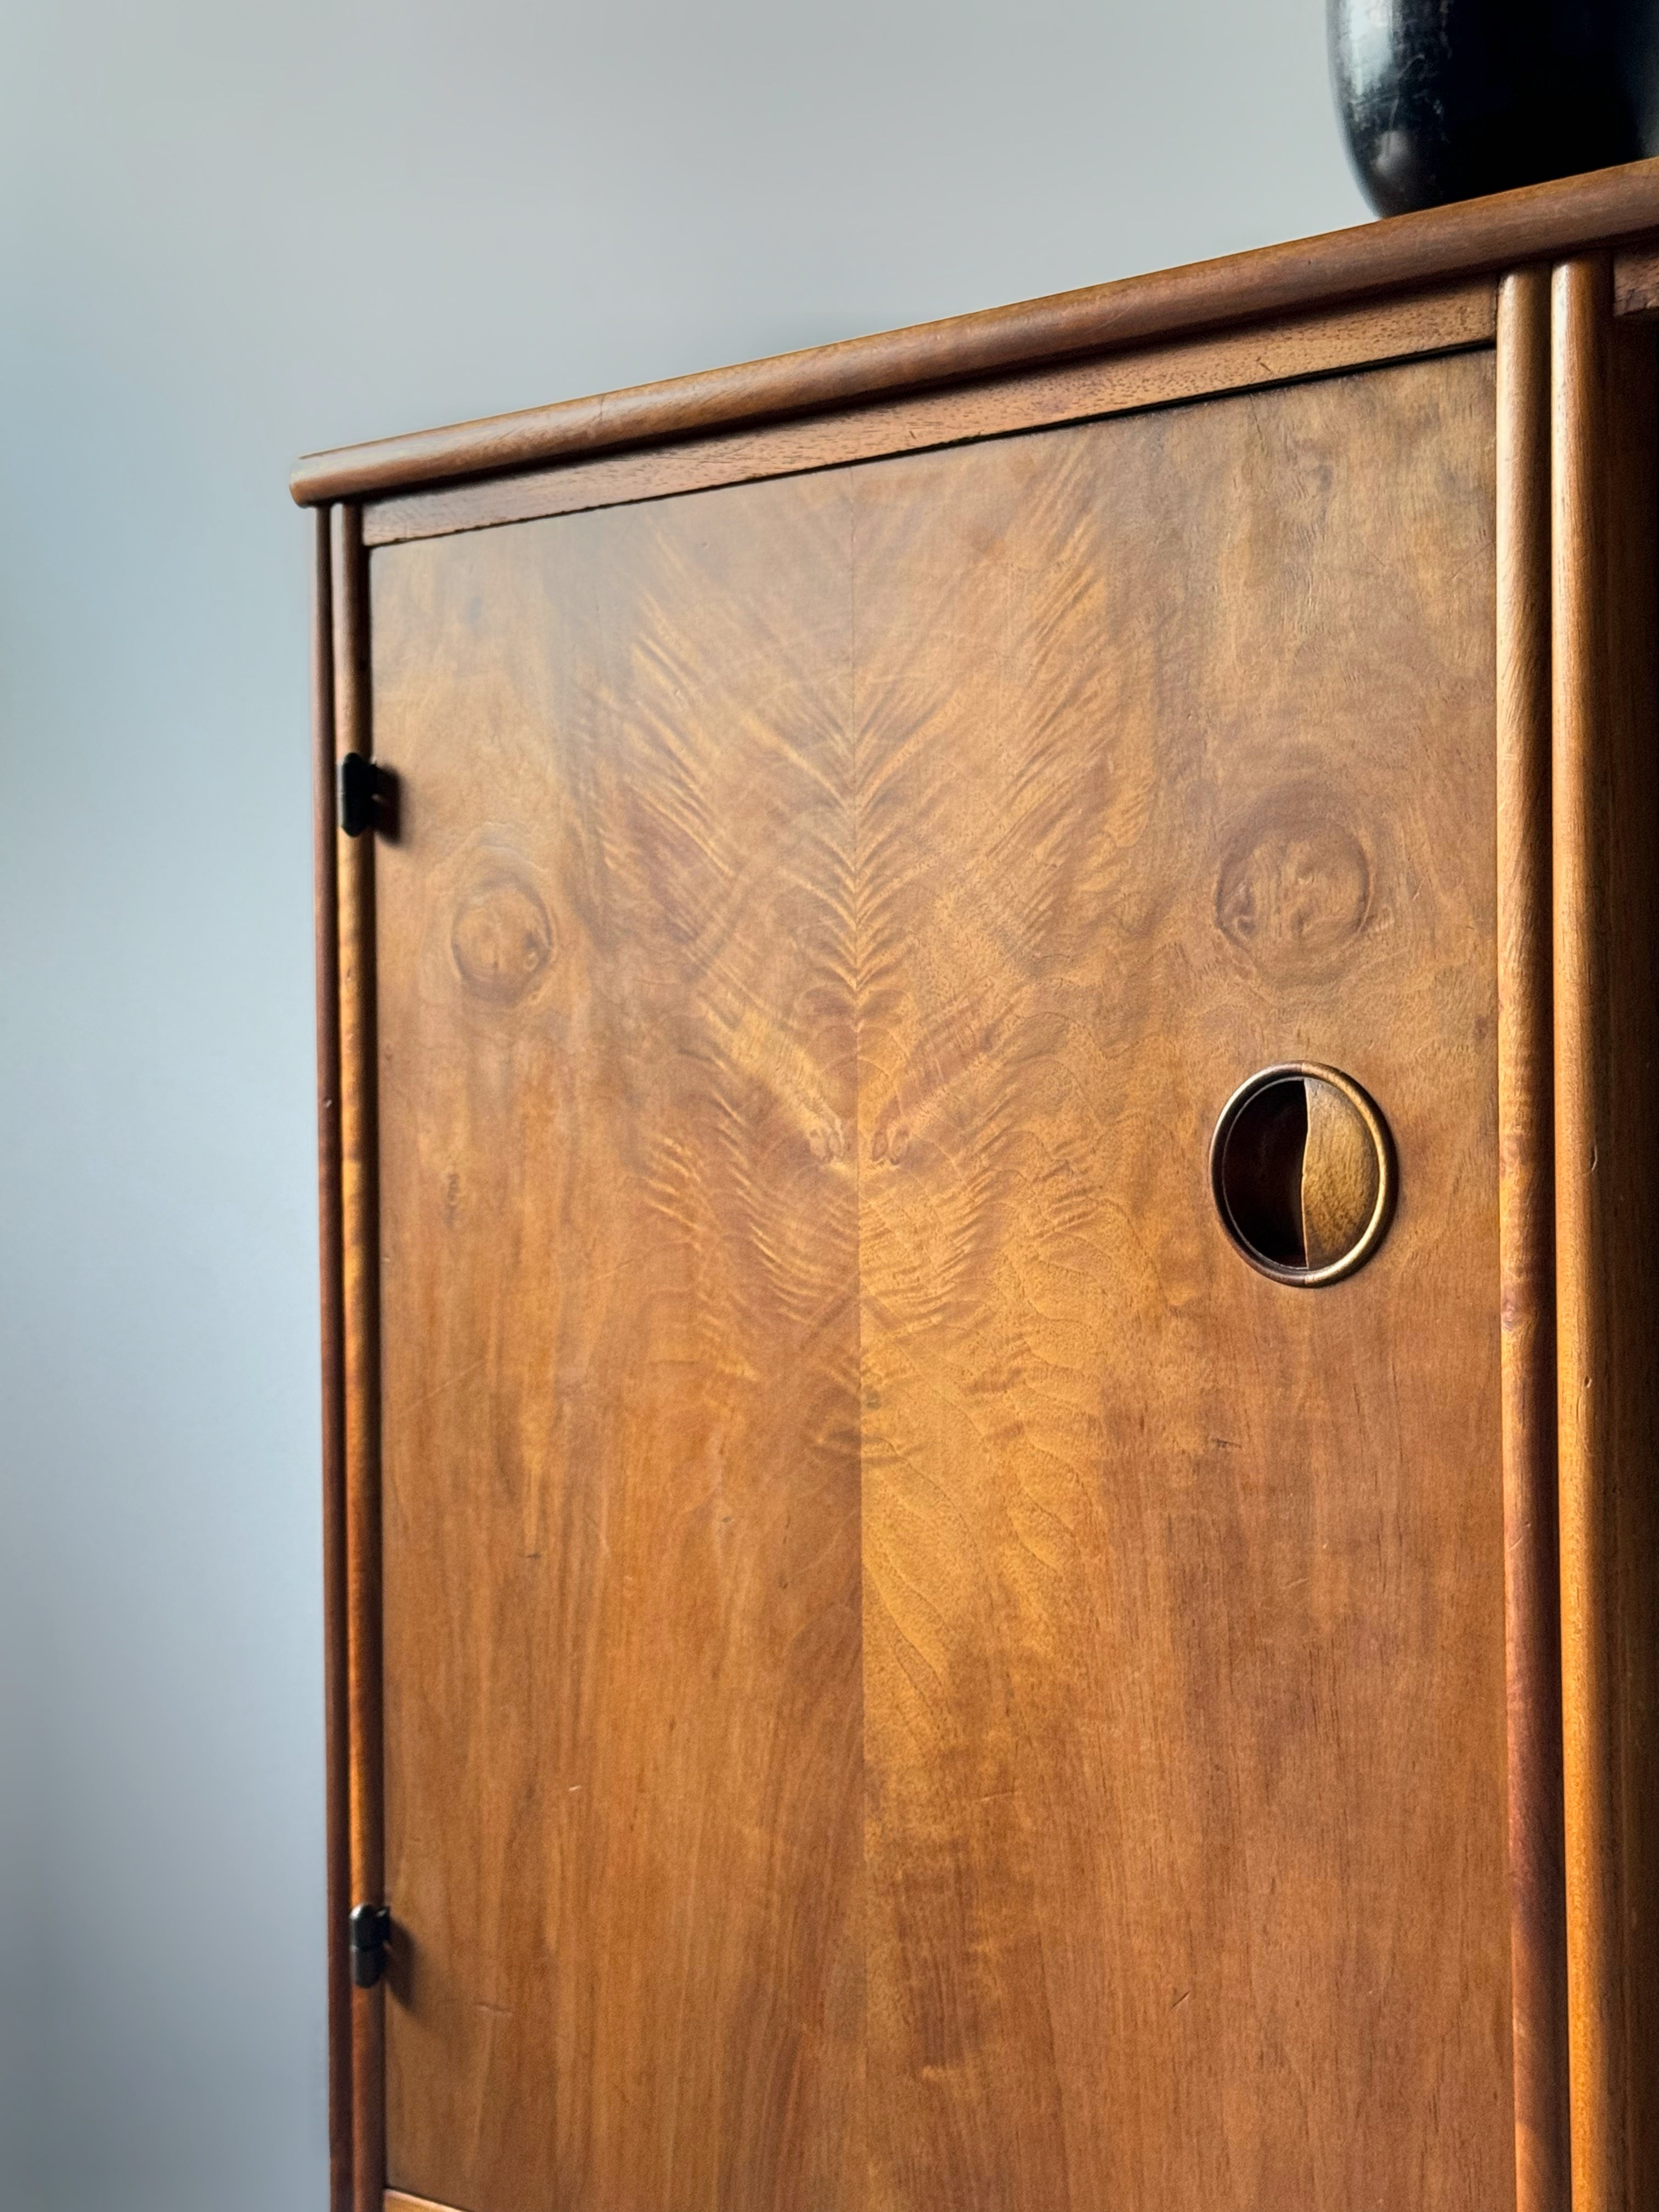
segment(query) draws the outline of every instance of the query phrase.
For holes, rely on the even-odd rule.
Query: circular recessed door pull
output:
[[[1265,1068],[1248,1079],[1226,1103],[1217,1124],[1211,1149],[1212,1187],[1223,1224],[1244,1259],[1278,1281],[1310,1288],[1331,1283],[1354,1271],[1376,1249],[1386,1232],[1394,1206],[1395,1177],[1393,1150],[1386,1125],[1376,1105],[1352,1079],[1329,1066],[1298,1062]]]

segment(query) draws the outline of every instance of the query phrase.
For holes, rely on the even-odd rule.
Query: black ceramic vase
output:
[[[1380,214],[1394,214],[1626,161],[1659,149],[1659,0],[1328,0],[1333,76],[1352,158],[1366,194]]]

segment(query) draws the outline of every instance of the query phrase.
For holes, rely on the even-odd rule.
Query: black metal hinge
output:
[[[392,1916],[388,1906],[359,1904],[349,1915],[349,1946],[351,1978],[355,1986],[364,1989],[374,1987],[381,1978],[391,1934]]]
[[[346,836],[355,838],[372,829],[389,836],[396,835],[397,781],[392,773],[357,751],[348,751],[337,763],[338,825]]]

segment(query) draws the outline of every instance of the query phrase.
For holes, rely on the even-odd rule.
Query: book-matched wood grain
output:
[[[388,1882],[399,1937],[386,2045],[390,2175],[396,2187],[483,2212],[525,2204],[794,2209],[860,2203],[865,2158],[852,744],[854,633],[846,484],[821,478],[390,549],[374,556],[376,739],[407,794],[401,839],[380,854]]]
[[[292,494],[302,505],[536,466],[550,461],[804,414],[1058,361],[1198,335],[1489,275],[1579,249],[1659,234],[1659,162],[1649,161],[1200,264],[731,368],[306,457],[292,472]]]
[[[1559,1527],[1573,2212],[1645,2212],[1659,2194],[1659,1385],[1652,1317],[1659,1304],[1659,1021],[1653,982],[1659,959],[1659,772],[1656,764],[1656,391],[1651,331],[1617,332],[1607,257],[1569,261],[1555,272],[1553,304],[1553,801]]]
[[[377,864],[390,1893],[397,1923],[387,2044],[391,2184],[438,2202],[881,2206],[1358,2202],[1485,2207],[1513,2159],[1504,1775],[1492,801],[1493,366],[1472,355],[1027,438],[389,549],[374,556],[376,747],[403,778],[403,831]],[[1401,1151],[1401,1212],[1379,1258],[1328,1292],[1288,1291],[1242,1265],[1212,1214],[1205,1164],[1214,1113],[1252,1066],[1303,1055],[1346,1066],[1382,1105]]]
[[[1541,268],[1507,277],[1500,291],[1497,353],[1498,516],[1497,919],[1500,1222],[1509,1829],[1516,2140],[1516,2212],[1565,2212],[1569,2190],[1560,1672],[1557,1534],[1551,869],[1550,275]]]
[[[1117,354],[773,424],[571,461],[544,470],[420,490],[369,501],[363,511],[366,542],[380,544],[702,489],[1113,414],[1429,353],[1490,343],[1495,328],[1496,287],[1488,280],[1443,289]]]
[[[345,837],[337,830],[339,1004],[343,1349],[349,1779],[347,1813],[351,1904],[379,1903],[383,1898],[380,1334],[376,1038],[379,1018],[375,965],[375,836]],[[357,508],[340,507],[334,555],[334,689],[336,740],[340,753],[372,751],[366,563]],[[379,2212],[384,2175],[383,2043],[385,1991],[379,1987],[351,1990],[353,2212]]]
[[[350,1711],[349,1658],[347,1485],[340,1089],[340,979],[336,811],[336,757],[332,514],[325,506],[315,511],[313,548],[312,698],[318,1115],[319,1297],[321,1352],[322,1589],[324,1621],[327,1998],[331,2212],[351,2212],[352,2136],[350,1991],[346,1918],[350,1907]]]
[[[1468,356],[884,465],[858,476],[860,1092],[871,2206],[933,2207],[1503,2206],[1513,2195],[1498,1351],[1493,837],[1493,393],[1491,356]],[[1351,1280],[1314,1292],[1269,1283],[1232,1252],[1212,1206],[1206,1159],[1218,1110],[1253,1068],[1302,1057],[1345,1067],[1382,1107],[1398,1146],[1401,1204],[1382,1253]]]

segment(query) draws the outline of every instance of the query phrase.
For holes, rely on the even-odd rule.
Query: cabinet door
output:
[[[401,1942],[386,2005],[387,2164],[393,2186],[467,2212],[867,2207],[873,2212],[1250,2212],[1262,2205],[1487,2212],[1512,2200],[1495,1118],[1492,356],[1474,353],[947,451],[383,549],[372,560],[374,744],[402,781],[402,834],[377,854],[387,1887]],[[1346,1069],[1387,1116],[1400,1165],[1395,1223],[1370,1264],[1327,1289],[1291,1289],[1246,1267],[1216,1218],[1207,1158],[1217,1112],[1255,1067],[1307,1059]]]

